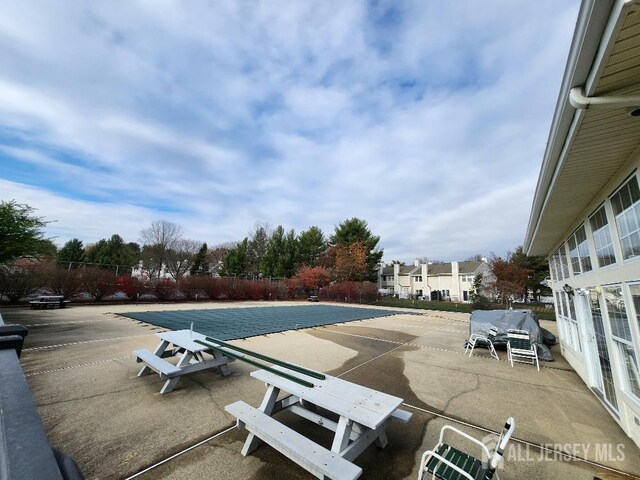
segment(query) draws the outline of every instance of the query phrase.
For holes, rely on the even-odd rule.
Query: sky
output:
[[[135,0],[103,2],[22,0],[0,4],[0,200],[29,204],[49,223],[44,232],[60,246],[73,237],[90,244],[118,232],[126,241],[140,241],[140,231],[159,219],[181,224],[185,237],[213,245],[243,239],[259,223],[302,231],[316,224],[328,235],[346,218],[364,218],[384,249],[384,260],[423,258],[460,261],[474,254],[503,254],[522,243],[579,7],[579,0],[347,1],[199,1]]]

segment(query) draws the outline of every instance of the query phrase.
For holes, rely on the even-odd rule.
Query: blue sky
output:
[[[2,2],[0,10],[0,199],[30,204],[50,223],[45,232],[61,245],[74,236],[89,244],[117,232],[128,241],[139,241],[140,230],[159,218],[181,224],[186,237],[214,244],[243,239],[258,222],[300,231],[316,224],[328,234],[345,218],[361,217],[380,238],[386,260],[422,257],[446,260],[463,259],[475,253],[503,253],[522,243],[533,195],[579,5],[578,1],[357,1],[186,2],[162,0],[87,2],[69,0],[64,2]]]

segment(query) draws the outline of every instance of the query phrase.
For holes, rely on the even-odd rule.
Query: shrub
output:
[[[146,290],[146,286],[140,279],[136,277],[126,276],[122,276],[118,278],[118,289],[124,293],[129,299],[136,299],[140,296],[144,294]]]
[[[117,279],[114,273],[110,271],[94,267],[89,267],[81,270],[82,289],[87,293],[93,297],[96,301],[100,301],[104,298],[109,296],[115,294],[118,289],[117,283]]]
[[[204,277],[194,276],[183,276],[178,279],[177,286],[178,290],[183,294],[185,298],[189,300],[193,300],[197,295],[203,291]]]
[[[212,300],[218,300],[222,296],[223,292],[223,288],[222,279],[219,277],[202,277],[202,288],[205,294]]]
[[[56,295],[62,296],[65,301],[71,298],[81,291],[83,283],[79,270],[73,269],[69,269],[58,265],[52,262],[45,271],[45,285]]]
[[[29,261],[23,260],[20,260],[0,266],[0,296],[5,295],[11,303],[16,303],[22,298],[32,293],[38,289],[44,286],[43,270],[42,265]]]
[[[175,298],[177,291],[176,283],[169,279],[161,279],[155,284],[154,289],[154,293],[157,299],[161,301],[166,301]]]

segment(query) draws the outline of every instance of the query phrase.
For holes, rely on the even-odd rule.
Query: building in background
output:
[[[381,266],[378,270],[378,287],[382,294],[404,298],[423,298],[429,300],[469,301],[472,285],[475,277],[478,273],[488,276],[489,268],[486,261],[470,261],[443,263],[423,263],[416,259],[413,266],[395,264],[388,266]]]
[[[544,157],[525,240],[525,250],[528,255],[548,255],[562,351],[564,356],[629,436],[640,446],[640,177],[640,1],[583,0],[581,7]]]

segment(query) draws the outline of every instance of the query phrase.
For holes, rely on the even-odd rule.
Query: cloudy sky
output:
[[[579,7],[579,0],[347,1],[183,1],[151,0],[95,2],[74,1],[48,2],[22,0],[0,4],[0,199],[28,203],[51,223],[45,232],[60,245],[74,236],[89,244],[117,232],[127,241],[139,241],[140,230],[159,218],[182,224],[186,237],[215,244],[244,238],[257,222],[299,231],[316,224],[328,234],[345,218],[361,217],[380,238],[386,260],[424,257],[446,260],[463,259],[475,253],[502,253],[522,243],[541,161]]]

